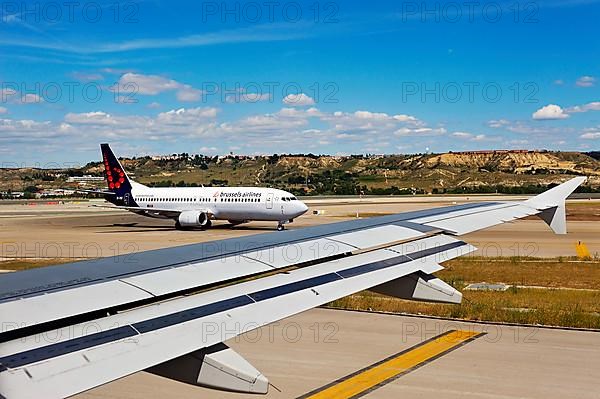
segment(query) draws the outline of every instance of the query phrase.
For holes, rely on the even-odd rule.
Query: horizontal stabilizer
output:
[[[370,290],[377,293],[402,299],[431,302],[453,303],[460,304],[462,299],[462,295],[459,291],[435,276],[419,271],[395,280],[390,281],[372,288]]]

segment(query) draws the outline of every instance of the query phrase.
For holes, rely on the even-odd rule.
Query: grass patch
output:
[[[330,306],[344,309],[373,310],[397,313],[419,314],[468,320],[517,323],[600,329],[600,292],[561,290],[517,289],[501,292],[465,291],[462,304],[458,305],[415,302],[386,297],[373,293],[365,292],[340,299],[331,303]]]
[[[469,284],[477,282],[502,283],[514,285],[539,286],[553,288],[561,287],[579,289],[600,289],[600,260],[592,260],[585,262],[576,261],[575,258],[528,258],[518,257],[502,258],[466,257],[452,260],[444,263],[445,269],[435,274],[458,289],[464,288],[459,283]]]
[[[397,313],[406,313],[482,321],[517,323],[600,329],[600,261],[593,261],[584,263],[555,259],[523,258],[459,258],[445,264],[446,269],[437,273],[439,277],[461,291],[468,283],[481,282],[499,282],[517,285],[548,287],[543,289],[513,287],[506,291],[463,291],[463,303],[459,305],[417,302],[388,297],[366,291],[331,302],[330,306],[344,309],[373,310]]]
[[[56,265],[64,263],[74,262],[79,259],[37,259],[33,260],[25,259],[16,259],[14,260],[0,261],[0,270],[18,271],[32,269],[49,266]]]

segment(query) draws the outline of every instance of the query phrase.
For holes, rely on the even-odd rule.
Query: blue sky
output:
[[[576,150],[598,150],[600,141],[600,46],[597,31],[600,0],[489,2],[356,1],[288,2],[171,2],[157,1],[5,2],[0,9],[0,46],[3,56],[0,65],[0,160],[4,166],[79,163],[97,159],[99,142],[110,142],[120,155],[139,155],[181,152],[217,154],[314,153],[322,154],[435,152],[501,148]]]

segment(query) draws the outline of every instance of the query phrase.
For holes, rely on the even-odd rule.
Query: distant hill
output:
[[[585,154],[597,160],[600,160],[600,151],[593,151]]]
[[[455,193],[503,192],[510,193],[532,193],[541,191],[572,176],[586,175],[591,177],[586,190],[600,189],[600,161],[597,153],[513,151],[476,151],[456,153],[371,156],[321,156],[311,155],[231,156],[212,157],[199,155],[177,154],[161,157],[143,157],[123,160],[124,166],[140,183],[156,186],[233,185],[256,185],[288,188],[297,194],[337,194],[341,195],[372,194]],[[46,170],[24,169],[0,170],[0,191],[21,190],[33,186],[52,188],[69,186],[67,179],[69,175],[102,175],[101,163],[91,163],[80,169],[60,170]]]

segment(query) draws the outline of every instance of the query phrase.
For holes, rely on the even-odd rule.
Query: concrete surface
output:
[[[272,388],[266,398],[294,398],[326,384],[450,329],[462,329],[488,332],[484,336],[370,393],[366,397],[375,399],[402,398],[599,398],[597,383],[600,379],[600,333],[462,323],[420,318],[322,309],[314,309],[241,337],[228,343],[270,379],[282,392]],[[138,399],[167,398],[190,399],[194,398],[219,399],[250,398],[255,396],[221,392],[186,385],[141,372],[80,395],[76,399],[100,399],[117,398]]]
[[[141,217],[127,212],[95,207],[90,207],[88,203],[58,205],[0,205],[0,258],[22,257],[39,258],[70,258],[107,256],[232,237],[274,231],[275,223],[253,222],[231,228],[224,222],[216,222],[211,230],[176,231],[172,221]],[[569,234],[562,236],[555,236],[544,223],[536,218],[532,220],[522,220],[466,235],[462,238],[480,248],[476,255],[499,256],[575,256],[575,242],[581,241],[586,243],[591,253],[600,252],[600,224],[596,221],[577,220],[568,222]],[[309,201],[310,211],[287,227],[291,229],[312,225],[335,222],[355,218],[358,211],[359,217],[407,211],[481,200],[496,200],[496,197],[455,198],[451,200],[444,197],[395,198],[374,198],[367,200],[344,200],[340,203],[317,199]],[[312,210],[324,210],[324,215],[313,215]]]

